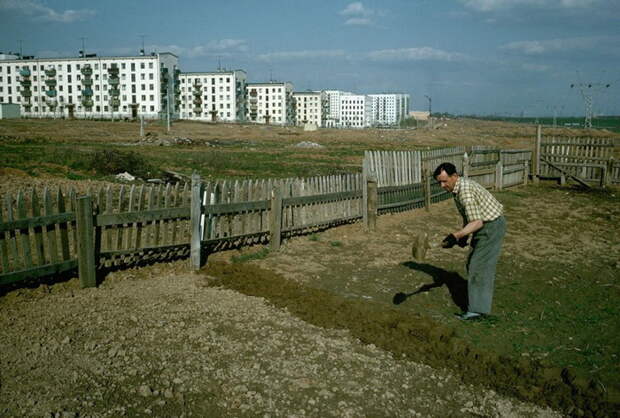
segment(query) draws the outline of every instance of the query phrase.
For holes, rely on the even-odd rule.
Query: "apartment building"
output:
[[[339,99],[340,117],[340,121],[337,127],[348,128],[365,128],[371,126],[371,99],[366,95],[347,94],[349,95],[341,95]]]
[[[246,117],[246,90],[247,76],[244,70],[227,70],[214,72],[189,72],[180,74],[181,97],[180,116],[183,119],[209,121],[224,121],[228,122],[245,121]]]
[[[302,126],[307,123],[314,124],[318,127],[324,127],[326,120],[327,101],[325,92],[315,91],[308,91],[304,92],[294,92],[293,95],[295,111],[295,125]]]
[[[41,117],[116,118],[143,116],[152,119],[170,115],[172,119],[177,117],[180,98],[178,59],[173,53],[151,53],[153,54],[127,57],[98,57],[94,54],[79,57],[61,58],[38,58],[4,54],[0,55],[0,103],[16,103],[20,105],[22,117]]]
[[[327,110],[325,126],[333,128],[334,127],[341,127],[341,116],[340,112],[341,96],[348,96],[354,94],[350,92],[341,91],[337,90],[325,90],[323,93],[325,94],[327,103]]]
[[[408,116],[410,103],[410,96],[407,94],[370,94],[368,95],[371,105],[371,117],[370,126],[392,126],[399,125],[401,121]]]
[[[288,82],[268,82],[264,83],[247,83],[247,98],[248,102],[246,116],[246,121],[265,124],[290,125],[295,124],[295,119],[293,101],[293,85]]]

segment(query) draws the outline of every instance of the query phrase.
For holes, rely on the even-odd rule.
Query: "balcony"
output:
[[[120,95],[120,90],[118,89],[110,89],[109,92],[110,95],[116,97]]]
[[[48,77],[55,77],[56,75],[56,70],[54,68],[50,68],[45,70],[45,75]]]
[[[194,90],[193,93],[194,96],[200,96],[202,95],[202,91],[200,90]]]
[[[83,75],[88,77],[92,75],[92,68],[90,66],[86,66],[81,69],[81,72]]]
[[[45,83],[48,87],[55,87],[57,85],[57,81],[54,79],[47,79],[46,78]]]
[[[193,101],[194,104],[197,105],[201,105],[203,102],[201,98],[195,98]]]
[[[86,86],[92,86],[93,82],[94,81],[90,78],[85,78],[81,80],[83,85]]]
[[[109,102],[111,106],[117,107],[120,106],[120,99],[116,98],[111,98]]]
[[[84,88],[86,89],[82,90],[82,95],[84,96],[91,97],[93,94],[93,90],[89,88]]]
[[[119,82],[119,78],[117,77],[113,77],[115,78],[109,78],[108,81],[109,85],[114,86],[118,86]]]
[[[85,98],[83,99],[82,100],[82,105],[88,108],[91,108],[93,105],[93,101],[90,99]]]
[[[52,98],[57,96],[57,91],[55,90],[48,90],[45,92],[47,96]]]
[[[24,67],[19,72],[20,75],[24,77],[28,77],[32,74],[31,73],[29,69]]]
[[[23,97],[28,98],[32,96],[32,93],[30,89],[22,89],[20,93]]]
[[[119,68],[115,66],[113,66],[108,69],[108,74],[109,72],[110,76],[114,76],[118,75],[119,71]]]
[[[21,84],[24,88],[29,87],[30,87],[32,83],[31,80],[27,79],[22,79],[21,82]]]

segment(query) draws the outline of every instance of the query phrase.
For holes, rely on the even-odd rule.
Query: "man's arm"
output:
[[[467,236],[481,229],[484,225],[482,220],[474,220],[465,225],[462,229],[458,231],[453,233],[453,234],[457,240]]]

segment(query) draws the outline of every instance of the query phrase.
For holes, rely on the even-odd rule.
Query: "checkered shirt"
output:
[[[503,205],[493,197],[491,193],[482,186],[476,182],[459,176],[452,193],[457,207],[466,224],[476,220],[481,220],[484,222],[492,221],[503,215]]]

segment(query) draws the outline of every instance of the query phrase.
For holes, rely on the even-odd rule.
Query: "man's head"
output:
[[[444,162],[438,166],[435,170],[433,174],[434,178],[438,181],[443,189],[449,192],[453,191],[458,178],[459,177],[457,173],[456,168],[452,163]]]

